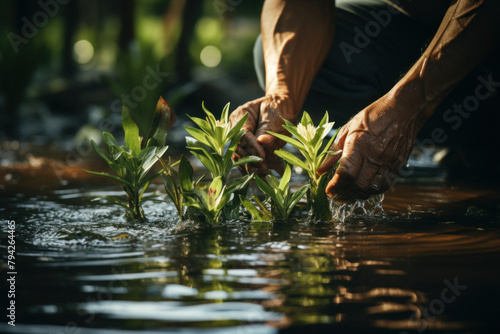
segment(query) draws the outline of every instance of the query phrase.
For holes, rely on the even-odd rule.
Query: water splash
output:
[[[335,203],[333,199],[329,198],[330,205],[330,209],[332,213],[333,220],[338,221],[344,223],[346,219],[353,215],[362,215],[366,217],[375,217],[375,215],[385,215],[385,211],[383,210],[382,203],[384,199],[384,194],[378,194],[372,196],[366,200],[357,200],[353,202],[345,203],[341,204]]]

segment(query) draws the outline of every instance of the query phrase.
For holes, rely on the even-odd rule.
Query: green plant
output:
[[[153,118],[153,122],[146,143],[143,142],[143,138],[139,136],[139,131],[138,127],[132,118],[127,107],[123,107],[121,115],[122,119],[122,124],[125,135],[125,145],[119,145],[113,135],[107,132],[103,132],[102,137],[108,147],[107,154],[92,140],[92,145],[95,150],[106,162],[116,175],[112,175],[104,172],[85,171],[92,174],[108,177],[121,183],[127,195],[127,203],[115,197],[100,197],[123,207],[135,218],[146,219],[141,205],[147,198],[144,197],[144,193],[151,182],[163,172],[161,171],[148,175],[149,171],[158,160],[165,153],[168,147],[165,144],[168,127],[175,121],[175,115],[169,105],[160,97]]]
[[[266,179],[267,183],[258,176],[254,177],[260,190],[271,199],[271,213],[264,204],[256,199],[258,209],[247,199],[240,195],[240,200],[245,208],[251,213],[254,220],[270,220],[272,218],[276,220],[283,220],[288,218],[292,211],[300,200],[307,192],[310,186],[308,183],[292,193],[290,190],[289,184],[291,177],[291,168],[287,164],[284,173],[280,181],[275,177],[271,175],[266,175]]]
[[[164,171],[162,175],[165,181],[165,188],[168,196],[174,204],[181,220],[190,219],[200,222],[206,222],[212,225],[216,224],[219,220],[222,214],[227,208],[228,203],[234,198],[234,193],[239,193],[245,190],[252,177],[239,178],[230,182],[229,186],[223,185],[221,177],[217,177],[207,186],[202,183],[204,176],[196,181],[193,181],[194,171],[188,159],[183,155],[180,160],[175,163],[166,162],[160,158]],[[179,166],[178,171],[172,167]]]
[[[296,138],[289,137],[285,135],[272,132],[268,132],[299,150],[305,160],[301,160],[291,153],[283,149],[276,150],[275,154],[282,158],[287,162],[302,169],[308,173],[309,179],[308,201],[314,219],[329,220],[331,216],[328,199],[325,191],[328,180],[328,175],[339,166],[335,165],[331,171],[321,175],[317,172],[319,167],[323,164],[327,155],[337,155],[340,151],[334,152],[329,150],[338,132],[338,130],[325,146],[323,141],[333,127],[334,122],[329,122],[329,117],[327,112],[316,128],[308,113],[304,112],[300,123],[296,126],[284,118],[285,124],[282,126]]]
[[[238,218],[240,205],[239,194],[245,195],[247,187],[254,175],[246,175],[240,178],[230,180],[228,177],[231,169],[243,164],[260,161],[261,157],[251,156],[245,157],[235,162],[231,159],[239,141],[245,132],[242,128],[249,115],[246,115],[233,126],[229,121],[229,102],[222,111],[220,120],[217,120],[213,114],[205,108],[203,103],[202,108],[207,116],[205,120],[197,117],[190,117],[199,128],[189,127],[185,127],[188,132],[192,137],[187,137],[187,147],[190,151],[209,171],[213,180],[215,188],[208,188],[208,193],[204,195],[197,187],[195,191],[190,193],[191,199],[196,197],[203,202],[198,206],[192,201],[187,200],[188,206],[201,211],[211,212],[215,207],[210,204],[214,196],[221,200],[217,202],[217,207],[222,211],[222,215],[225,219]],[[214,194],[209,191],[211,189],[218,191]],[[214,217],[208,219],[214,222],[216,219]],[[219,180],[222,186],[218,189]]]
[[[233,194],[240,193],[247,188],[248,183],[252,180],[252,176],[240,178],[233,181],[229,186],[223,185],[221,177],[216,177],[208,186],[200,186],[198,181],[194,184],[190,191],[185,193],[185,204],[188,208],[188,216],[199,221],[205,221],[212,225],[217,224],[221,217],[228,218],[235,218],[238,211],[238,207],[234,208],[231,204],[232,199],[239,198]],[[237,212],[227,212],[228,204],[231,210],[235,210]]]
[[[231,159],[239,141],[245,132],[242,128],[248,117],[247,114],[232,127],[229,121],[229,102],[223,109],[220,120],[217,120],[211,112],[207,110],[202,102],[202,107],[207,116],[205,120],[195,117],[189,117],[200,129],[187,126],[184,128],[193,137],[187,139],[187,147],[194,156],[199,159],[202,163],[210,172],[213,178],[220,176],[224,184],[232,168],[243,164],[261,161],[261,157],[251,156],[247,156],[235,162]]]

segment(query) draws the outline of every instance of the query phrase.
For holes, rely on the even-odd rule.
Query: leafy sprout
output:
[[[294,192],[291,192],[289,185],[291,177],[291,169],[288,164],[280,181],[272,175],[266,175],[266,179],[267,183],[258,176],[255,177],[256,182],[261,191],[271,199],[271,212],[267,209],[263,203],[257,200],[258,209],[247,199],[240,195],[240,199],[245,208],[252,214],[254,220],[270,220],[271,217],[277,220],[283,220],[288,218],[297,204],[304,196],[307,192],[309,188],[309,184],[304,185]]]
[[[329,150],[338,132],[338,130],[325,145],[323,142],[335,123],[329,121],[328,111],[317,126],[315,126],[309,114],[304,112],[300,123],[296,126],[284,118],[285,124],[282,126],[295,137],[294,138],[281,134],[268,131],[269,133],[291,145],[296,148],[300,152],[304,159],[302,160],[291,153],[283,149],[276,150],[275,154],[283,159],[287,162],[302,169],[308,173],[310,181],[310,185],[308,193],[308,200],[313,216],[317,219],[328,220],[332,217],[329,208],[327,196],[325,192],[329,172],[322,174],[318,174],[318,169],[324,162],[328,155],[335,155],[341,152],[339,151],[334,152]],[[335,165],[332,170],[336,169],[339,165]]]
[[[107,154],[92,140],[92,145],[95,150],[106,162],[116,175],[85,170],[89,173],[110,178],[122,184],[123,188],[127,195],[127,203],[115,197],[106,196],[100,197],[123,207],[135,218],[146,219],[142,207],[142,203],[149,198],[144,198],[144,193],[152,181],[162,173],[162,170],[149,175],[150,170],[157,161],[159,157],[163,156],[168,147],[164,145],[168,128],[172,123],[171,120],[175,120],[175,115],[167,102],[160,98],[157,105],[154,115],[153,124],[149,133],[147,142],[144,144],[142,139],[139,135],[139,128],[133,120],[127,107],[124,105],[121,116],[123,129],[125,134],[125,145],[119,145],[113,135],[107,132],[103,132],[102,137],[108,147]]]
[[[224,107],[219,121],[202,103],[203,109],[206,115],[205,119],[190,117],[199,128],[185,127],[188,132],[192,137],[187,137],[187,147],[190,151],[210,172],[213,182],[218,179],[222,183],[222,188],[216,187],[219,181],[212,185],[216,188],[208,187],[208,193],[204,194],[197,188],[190,194],[191,198],[197,198],[201,203],[187,201],[189,207],[209,215],[209,219],[213,224],[220,216],[226,219],[238,218],[240,204],[239,195],[245,195],[248,184],[252,179],[254,175],[248,175],[232,180],[228,178],[230,171],[236,166],[263,160],[258,156],[247,156],[235,162],[231,159],[238,143],[245,132],[242,128],[249,115],[246,115],[232,126],[229,120],[229,103]],[[217,196],[218,201],[216,206],[211,205],[214,196]],[[215,215],[214,211],[216,207],[222,211],[222,215]],[[216,192],[210,192],[210,188]]]
[[[207,185],[202,182],[203,177],[196,181],[193,180],[194,170],[188,159],[184,155],[176,164],[159,159],[165,169],[162,175],[165,181],[165,188],[168,196],[174,204],[181,220],[190,219],[197,221],[204,221],[212,225],[218,223],[221,218],[229,219],[238,217],[240,204],[239,195],[244,195],[253,175],[247,175],[240,178],[232,179],[228,178],[231,169],[236,166],[250,162],[261,161],[259,157],[251,156],[236,162],[231,159],[238,142],[244,134],[243,125],[248,117],[244,117],[232,127],[228,119],[229,103],[222,110],[221,119],[217,120],[213,114],[202,105],[207,116],[206,119],[190,117],[199,128],[189,127],[184,127],[192,137],[187,137],[187,147],[194,156],[209,170],[212,181]],[[178,170],[173,168],[178,165]]]
[[[232,168],[244,164],[260,161],[261,157],[251,156],[247,156],[235,162],[231,159],[239,141],[245,132],[242,128],[248,117],[248,114],[241,118],[232,128],[229,119],[229,102],[223,109],[220,120],[216,120],[213,114],[202,104],[202,107],[207,116],[205,119],[190,116],[191,120],[200,128],[184,127],[192,137],[187,140],[187,147],[194,156],[199,159],[206,168],[210,171],[213,178],[220,176],[224,184]]]

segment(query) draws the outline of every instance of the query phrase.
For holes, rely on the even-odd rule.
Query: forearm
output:
[[[500,25],[498,18],[500,11],[500,2],[496,0],[458,0],[450,6],[435,36],[423,54],[410,70],[395,86],[388,94],[391,98],[409,106],[408,110],[416,119],[419,124],[423,124],[432,114],[444,97],[475,67],[481,62],[498,40]]]
[[[330,0],[307,1],[303,0],[266,0],[263,7],[261,21],[261,27],[266,73],[266,94],[281,94],[289,97],[294,105],[296,116],[300,110],[314,78],[323,62],[332,44],[334,29],[334,1]]]

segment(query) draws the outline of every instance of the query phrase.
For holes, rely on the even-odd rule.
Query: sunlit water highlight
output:
[[[189,222],[180,227],[174,207],[165,202],[149,202],[143,207],[150,220],[142,223],[125,218],[122,210],[91,199],[101,195],[122,195],[118,188],[59,189],[39,195],[20,194],[2,197],[2,218],[16,220],[17,258],[17,326],[12,327],[0,322],[0,332],[17,333],[269,333],[284,332],[373,333],[494,333],[500,293],[500,217],[494,206],[487,206],[486,213],[466,214],[467,193],[459,189],[403,186],[400,193],[388,193],[382,209],[382,196],[344,206],[331,206],[336,216],[333,222],[312,222],[307,219],[272,224],[244,221],[231,221],[212,228],[204,228]],[[6,228],[3,224],[0,253],[6,258]],[[466,288],[453,292],[450,288],[455,282]],[[497,200],[490,192],[487,198]]]

